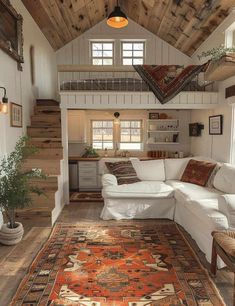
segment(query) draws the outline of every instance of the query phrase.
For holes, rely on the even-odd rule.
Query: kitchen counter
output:
[[[105,158],[112,158],[123,159],[121,158],[125,159],[130,157],[124,157],[116,156],[118,157],[110,156],[106,157],[102,156],[94,158],[88,158],[77,156],[69,156],[68,160],[71,161],[98,161]],[[162,159],[160,158],[143,157],[135,157],[138,158],[142,161],[147,160],[151,160]]]

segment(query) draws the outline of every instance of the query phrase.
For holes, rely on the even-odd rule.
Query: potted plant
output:
[[[226,48],[222,45],[216,48],[213,48],[210,50],[202,52],[199,56],[198,54],[198,59],[200,60],[205,57],[209,57],[209,59],[211,62],[215,62],[219,60],[223,57],[230,54],[234,54],[235,52],[235,47],[227,48]]]
[[[31,201],[31,193],[42,194],[40,189],[29,183],[32,178],[41,178],[45,177],[42,173],[40,169],[33,169],[29,171],[24,171],[22,167],[24,159],[36,152],[38,150],[31,146],[27,145],[28,137],[21,137],[17,143],[14,150],[7,156],[2,158],[0,162],[0,209],[3,213],[5,219],[7,219],[7,223],[3,224],[0,230],[0,241],[2,244],[9,245],[17,244],[22,238],[24,230],[23,229],[23,225],[15,220],[15,213],[17,209],[22,209],[30,205]]]

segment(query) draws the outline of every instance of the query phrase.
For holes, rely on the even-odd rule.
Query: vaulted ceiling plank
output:
[[[64,20],[63,16],[60,11],[55,0],[39,0],[41,3],[45,11],[50,19],[52,23],[56,29],[60,29],[57,32],[63,42],[63,44],[65,44],[73,39],[73,37]]]
[[[40,1],[36,0],[22,0],[23,3],[38,25],[51,45],[55,50],[63,46],[64,44],[59,35],[58,34],[57,30],[52,23],[49,17],[45,11]]]

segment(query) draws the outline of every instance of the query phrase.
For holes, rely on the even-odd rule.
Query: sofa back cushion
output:
[[[164,163],[165,165],[165,172],[166,180],[180,180],[185,169],[190,159],[188,158],[182,158],[178,159],[165,159]]]
[[[202,186],[206,186],[207,183],[211,175],[217,164],[215,163],[208,162],[191,159],[188,163],[181,178],[181,181],[191,183]]]
[[[154,160],[142,161],[135,159],[136,160],[131,160],[133,166],[137,174],[137,176],[140,180],[145,181],[165,181],[165,176],[164,161],[162,160]]]
[[[217,173],[216,173],[213,184],[215,188],[226,193],[231,194],[235,194],[235,166],[228,164],[223,164]]]
[[[112,162],[106,162],[105,164],[112,175],[116,176],[118,184],[120,185],[125,184],[130,184],[135,183],[140,181],[140,180],[137,176],[136,172],[132,165],[131,161],[122,161],[118,162],[110,163]]]

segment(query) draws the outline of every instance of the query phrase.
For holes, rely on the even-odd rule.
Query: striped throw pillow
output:
[[[131,161],[122,161],[118,162],[110,163],[112,162],[106,162],[105,164],[111,174],[113,174],[117,179],[117,181],[119,185],[126,184],[131,184],[137,182],[141,181],[140,180],[137,176],[136,172],[132,165]]]

